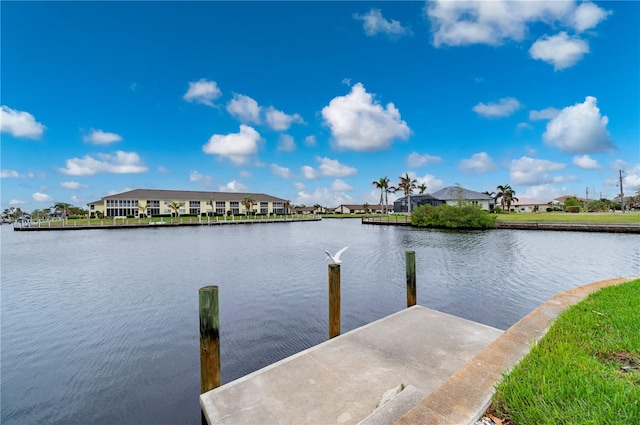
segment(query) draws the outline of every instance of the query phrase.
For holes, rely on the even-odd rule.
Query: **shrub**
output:
[[[502,212],[502,208],[499,206],[495,206],[493,210],[494,213],[500,213]]]
[[[580,207],[576,206],[567,206],[569,207],[565,207],[565,210],[570,213],[579,213],[580,211]]]
[[[454,206],[444,205],[436,207],[429,205],[421,205],[412,210],[411,223],[416,226],[424,227],[458,229],[483,229],[494,228],[496,217],[492,216],[486,211],[477,206]]]

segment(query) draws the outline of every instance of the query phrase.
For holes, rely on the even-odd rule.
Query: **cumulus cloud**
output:
[[[394,36],[411,35],[412,33],[410,29],[402,26],[400,22],[396,20],[388,20],[383,17],[380,9],[371,9],[370,11],[364,14],[354,14],[353,17],[363,22],[363,28],[366,35],[371,36],[380,33]]]
[[[582,2],[575,10],[572,21],[573,26],[579,33],[595,27],[604,19],[612,13],[605,10],[590,2]]]
[[[224,185],[219,187],[219,191],[224,192],[248,192],[249,190],[248,186],[245,185],[235,180],[234,180]]]
[[[307,165],[301,167],[301,169],[303,176],[307,179],[315,179],[319,176],[318,175],[317,171],[312,167]]]
[[[568,189],[562,186],[558,187],[557,184],[549,183],[544,184],[528,186],[522,194],[519,193],[516,195],[526,198],[542,200],[547,202],[565,195],[568,193]]]
[[[38,139],[42,136],[43,132],[46,127],[42,124],[36,121],[34,116],[28,112],[15,110],[5,105],[2,105],[0,111],[0,132],[10,133],[12,136],[17,137],[34,139]]]
[[[584,55],[590,51],[588,43],[584,40],[576,36],[571,37],[563,31],[558,34],[553,36],[544,36],[535,41],[529,50],[530,56],[534,59],[541,60],[553,65],[555,71],[561,70],[575,65]]]
[[[296,113],[291,115],[285,113],[274,108],[275,107],[270,106],[266,111],[266,120],[269,126],[273,129],[277,131],[284,131],[288,130],[293,123],[304,123],[304,121],[300,115]]]
[[[519,159],[511,161],[510,168],[510,181],[515,185],[539,185],[554,182],[559,182],[564,179],[555,177],[549,174],[566,168],[566,164],[553,162],[546,160],[527,157],[524,156]]]
[[[8,204],[12,206],[15,206],[27,204],[27,201],[16,199],[13,199],[9,200]]]
[[[212,176],[202,174],[195,170],[191,170],[193,171],[190,171],[189,178],[190,182],[195,182],[202,183],[206,185],[207,184],[212,181]]]
[[[263,140],[258,132],[253,128],[241,123],[239,132],[225,135],[214,134],[203,147],[203,151],[208,154],[213,154],[230,159],[234,164],[239,165],[246,164],[251,156],[257,154],[259,143]]]
[[[547,125],[543,138],[548,146],[555,147],[565,152],[577,154],[581,154],[610,151],[614,148],[606,128],[608,121],[607,116],[601,116],[596,97],[587,96],[584,102],[566,107],[553,119]]]
[[[442,162],[442,158],[438,156],[433,156],[426,154],[420,154],[414,151],[408,155],[407,160],[407,165],[412,168],[416,168],[425,165],[434,164]]]
[[[516,125],[517,130],[518,129],[532,129],[533,127],[529,124],[525,122],[521,122]]]
[[[474,112],[484,117],[492,118],[497,117],[505,117],[511,115],[521,107],[520,102],[516,98],[510,97],[505,98],[501,98],[498,103],[479,103],[472,108]]]
[[[183,99],[188,102],[193,102],[213,106],[213,101],[221,96],[222,93],[218,87],[216,81],[209,81],[203,78],[196,82],[189,82],[189,86],[188,91],[184,94]]]
[[[80,182],[70,181],[65,181],[67,182],[62,182],[61,181],[60,186],[66,189],[75,190],[84,189],[88,188],[88,186],[84,184],[78,183]]]
[[[292,173],[290,169],[285,167],[278,166],[277,164],[271,164],[270,169],[271,167],[271,172],[276,175],[278,175],[284,178],[290,178],[292,177]]]
[[[305,138],[305,145],[309,147],[312,147],[317,145],[317,141],[315,136],[314,135],[310,135]]]
[[[410,130],[406,122],[401,119],[400,112],[391,102],[384,107],[374,99],[373,94],[367,93],[362,83],[356,83],[349,94],[333,98],[328,105],[322,109],[322,114],[325,124],[330,128],[335,144],[338,148],[357,151],[373,151],[389,149],[394,140],[398,139],[405,140],[410,136]]]
[[[118,134],[109,132],[105,132],[101,130],[96,130],[92,129],[92,132],[88,135],[84,136],[83,140],[89,143],[99,145],[107,145],[112,143],[121,141],[122,137]]]
[[[32,198],[37,202],[46,202],[48,203],[53,202],[53,199],[50,195],[38,192],[34,192],[36,193],[33,193]]]
[[[4,169],[0,171],[0,178],[18,178],[21,176],[20,175],[17,171],[13,170]]]
[[[445,45],[454,46],[477,44],[499,45],[506,40],[520,41],[524,39],[529,24],[540,22],[550,23],[566,21],[573,12],[576,6],[573,2],[563,1],[515,1],[505,0],[483,1],[460,1],[439,0],[428,2],[424,11],[430,20],[433,37],[433,44],[437,47]]]
[[[319,168],[323,176],[334,177],[342,177],[349,176],[357,174],[357,170],[355,168],[347,166],[341,163],[337,160],[330,159],[326,157],[316,157],[317,160],[320,164]]]
[[[79,176],[91,176],[99,173],[126,174],[130,173],[134,174],[147,172],[148,168],[142,164],[139,155],[135,152],[130,152],[118,151],[114,154],[97,154],[95,158],[89,155],[87,155],[82,158],[73,158],[66,160],[66,167],[58,170],[64,174]]]
[[[285,134],[281,135],[280,134],[277,150],[280,151],[291,152],[296,150],[296,145],[294,139],[291,135]]]
[[[483,174],[495,170],[497,167],[489,155],[486,152],[474,153],[471,158],[467,159],[463,159],[460,161],[459,168],[460,171],[466,174],[470,173],[477,174]]]
[[[352,186],[351,186],[342,180],[340,179],[336,179],[332,184],[331,186],[331,190],[335,192],[343,192],[348,191],[353,189]]]
[[[259,124],[261,122],[260,115],[262,109],[254,99],[248,96],[234,93],[233,99],[228,102],[226,109],[230,114],[242,122]]]
[[[584,156],[574,156],[573,161],[571,162],[579,167],[585,169],[600,169],[601,167],[599,163],[595,160],[591,158],[587,155],[582,155]]]
[[[446,186],[443,180],[437,178],[433,175],[427,174],[421,177],[416,175],[413,173],[409,173],[410,177],[416,179],[418,185],[425,184],[427,187],[427,193],[432,193]]]
[[[542,110],[531,110],[529,114],[529,118],[531,121],[544,120],[549,120],[555,118],[561,111],[553,107],[549,107]]]
[[[296,201],[294,202],[297,204],[312,205],[319,204],[326,207],[336,207],[342,204],[352,204],[356,201],[350,196],[344,192],[334,192],[327,188],[317,188],[314,192],[308,192],[303,190],[298,192]]]

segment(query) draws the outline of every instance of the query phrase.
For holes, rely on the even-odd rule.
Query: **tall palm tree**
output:
[[[255,202],[253,198],[249,195],[244,197],[242,202],[247,212],[247,216],[249,216],[251,214],[252,210],[252,208]]]
[[[400,181],[398,185],[398,190],[402,190],[407,197],[408,207],[408,213],[411,214],[411,203],[410,196],[412,192],[416,187],[417,179],[412,179],[406,172],[405,175],[400,177]]]
[[[148,205],[145,201],[145,204],[141,204],[138,200],[137,204],[138,210],[141,211],[141,215],[145,216],[146,217],[148,206]]]
[[[215,210],[215,200],[213,195],[212,194],[210,198],[211,210],[211,216],[214,216]]]
[[[380,189],[380,204],[381,210],[383,207],[384,198],[383,197],[385,188],[384,183],[385,183],[385,179],[384,177],[377,180],[372,181],[372,183],[376,189]]]
[[[419,189],[419,194],[424,194],[427,188],[427,185],[423,183],[419,185],[418,184],[417,189]]]
[[[291,204],[290,200],[286,200],[284,203],[285,217],[288,213],[290,208],[291,208]]]
[[[497,192],[494,198],[496,202],[500,199],[501,207],[502,211],[506,210],[505,209],[505,204],[507,207],[507,212],[511,205],[514,200],[519,200],[515,196],[515,192],[508,183],[505,185],[501,185],[497,186]]]
[[[180,205],[177,201],[173,201],[167,206],[175,212],[177,218],[178,216],[179,218],[179,213]]]

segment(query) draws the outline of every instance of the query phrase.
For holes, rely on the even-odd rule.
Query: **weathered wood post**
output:
[[[334,337],[340,335],[340,264],[329,264],[328,268],[329,312],[329,339]]]
[[[218,286],[208,286],[199,289],[199,316],[200,338],[200,364],[201,386],[201,393],[204,393],[221,385],[220,362],[219,329],[219,317]]]
[[[415,255],[415,251],[406,251],[405,255],[406,259],[406,274],[407,296],[407,307],[415,306],[417,301],[416,288],[416,274]]]

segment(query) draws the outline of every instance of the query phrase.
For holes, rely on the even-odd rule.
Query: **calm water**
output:
[[[264,225],[58,232],[14,232],[6,224],[1,231],[1,424],[199,424],[198,288],[211,284],[220,285],[221,347],[223,384],[327,339],[327,265],[324,248],[334,252],[348,244],[342,267],[342,329],[343,333],[406,307],[404,250],[416,250],[419,304],[505,329],[556,293],[586,283],[615,277],[640,275],[640,243],[637,235],[497,230],[485,232],[448,232],[362,225],[356,220],[325,220],[321,222]]]

